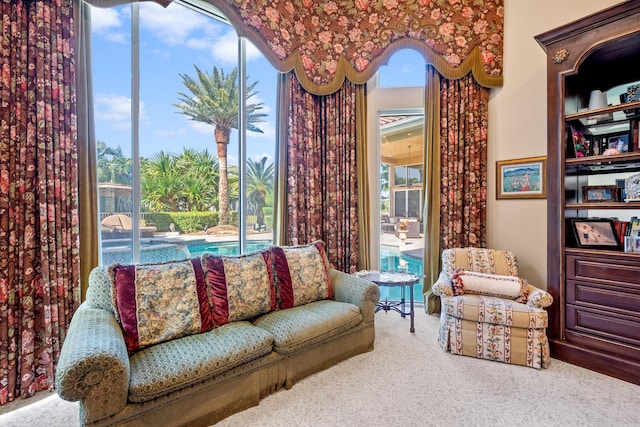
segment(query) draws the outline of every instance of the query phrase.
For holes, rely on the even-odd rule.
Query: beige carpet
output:
[[[374,351],[348,360],[299,382],[290,390],[283,390],[267,397],[257,406],[223,420],[216,426],[233,427],[258,426],[262,427],[291,426],[519,426],[640,426],[640,387],[553,359],[550,369],[540,370],[447,354],[440,349],[436,341],[438,318],[426,315],[420,311],[416,317],[416,333],[409,334],[409,318],[403,319],[397,314],[380,312],[376,316],[376,346]],[[77,405],[62,401],[53,394],[35,403],[0,416],[0,425],[34,427],[78,425]]]

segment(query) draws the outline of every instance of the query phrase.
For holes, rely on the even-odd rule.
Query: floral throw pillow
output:
[[[112,297],[116,317],[122,328],[127,349],[131,353],[148,346],[184,336],[200,333],[213,329],[214,325],[200,258],[195,259],[154,264],[122,265],[114,265],[108,269],[113,282]]]
[[[275,270],[280,309],[285,309],[324,299],[332,298],[333,292],[329,274],[329,264],[324,249],[323,241],[316,241],[310,244],[298,246],[277,246],[272,248]]]
[[[213,315],[216,326],[222,325],[230,322],[249,319],[276,309],[276,294],[273,275],[272,255],[269,250],[238,256],[220,256],[209,253],[202,254],[203,266],[205,273],[205,279],[212,296]]]
[[[526,303],[528,295],[528,283],[526,280],[516,276],[506,276],[482,273],[460,269],[456,269],[452,275],[452,283],[455,295],[471,294],[475,294],[491,296],[514,300],[521,303]]]

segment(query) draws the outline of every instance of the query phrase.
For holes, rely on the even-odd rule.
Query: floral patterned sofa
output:
[[[547,312],[543,309],[552,304],[552,295],[531,285],[519,275],[516,256],[508,251],[477,248],[456,248],[444,250],[442,256],[442,271],[432,289],[434,294],[441,297],[441,315],[438,341],[443,349],[455,354],[527,366],[539,369],[548,367],[550,360],[549,346],[546,334],[548,319]]]
[[[227,257],[205,254],[201,257],[158,264],[116,265],[92,270],[86,299],[74,315],[62,349],[56,376],[57,393],[66,401],[80,401],[80,422],[84,425],[175,425],[206,426],[258,403],[261,398],[284,387],[289,389],[300,379],[354,355],[372,350],[374,343],[374,310],[379,297],[378,285],[330,268],[321,241],[306,246],[276,247],[239,257]]]

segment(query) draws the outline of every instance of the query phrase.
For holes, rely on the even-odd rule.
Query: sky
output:
[[[214,66],[228,74],[237,66],[237,35],[232,27],[173,3],[165,9],[153,2],[139,3],[140,29],[140,119],[139,123],[140,155],[149,158],[161,151],[178,154],[185,148],[208,149],[210,153],[217,154],[212,126],[192,121],[173,105],[179,102],[179,92],[190,94],[182,82],[181,73],[196,78],[195,64],[202,70],[211,73]],[[95,123],[97,140],[105,142],[109,147],[120,147],[125,155],[130,156],[131,150],[131,5],[105,9],[92,7],[92,57]],[[265,122],[256,124],[264,133],[247,132],[247,157],[257,161],[266,155],[271,162],[275,155],[276,70],[251,43],[247,41],[247,73],[250,83],[258,81],[256,88],[258,94],[250,99],[249,103],[264,103],[264,107],[260,112],[268,114]],[[380,86],[414,86],[424,86],[424,60],[416,51],[406,50],[393,55],[387,66],[382,67],[380,73]],[[229,163],[238,165],[238,132],[233,130],[228,150]]]

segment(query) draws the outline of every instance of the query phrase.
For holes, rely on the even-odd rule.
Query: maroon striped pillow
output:
[[[148,346],[184,336],[205,332],[214,328],[213,320],[200,257],[189,260],[152,264],[124,265],[113,265],[109,270],[113,283],[112,296],[116,317],[122,328],[127,348],[130,353]]]
[[[202,255],[205,280],[212,296],[213,315],[216,325],[222,325],[230,322],[250,319],[276,309],[276,294],[272,270],[272,256],[269,250],[238,256],[220,256],[208,253]]]
[[[316,241],[307,245],[293,246],[276,246],[272,248],[276,276],[276,280],[279,299],[279,308],[284,309],[324,299],[332,298],[333,292],[329,274],[330,266],[324,250],[324,242]]]

